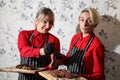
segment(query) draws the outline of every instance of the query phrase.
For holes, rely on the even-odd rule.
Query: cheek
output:
[[[90,29],[93,30],[94,30],[95,27],[94,26],[90,26]]]
[[[38,22],[37,27],[41,27],[45,25],[43,23],[39,23]]]
[[[81,24],[79,27],[81,29],[85,27]]]
[[[37,30],[41,30],[42,28],[41,24],[37,24],[37,28],[36,26]]]
[[[85,25],[82,23],[80,23],[80,27],[84,27]]]

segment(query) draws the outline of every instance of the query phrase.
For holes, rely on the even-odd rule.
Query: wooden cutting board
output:
[[[50,74],[50,70],[46,71],[37,72],[40,74],[38,75],[40,75],[48,80],[88,80],[83,77],[71,78],[73,79],[65,78],[59,78],[55,77]]]
[[[23,69],[19,69],[14,66],[12,67],[0,68],[0,72],[8,72],[21,73],[31,74],[35,74],[37,72],[42,71],[47,69],[45,68],[39,68],[36,70],[29,70]]]

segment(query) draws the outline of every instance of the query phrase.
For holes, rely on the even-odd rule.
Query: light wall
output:
[[[5,67],[14,66],[17,64],[19,64],[19,53],[17,47],[17,42],[18,34],[21,30],[25,29],[29,30],[30,29],[34,29],[34,18],[38,9],[41,7],[45,6],[50,8],[54,11],[55,15],[55,23],[54,28],[50,31],[59,38],[61,43],[61,53],[67,54],[65,53],[68,51],[70,40],[75,33],[76,33],[76,29],[78,22],[78,17],[80,13],[81,10],[88,7],[93,7],[97,9],[100,13],[101,17],[101,21],[97,28],[95,32],[97,35],[101,40],[105,46],[106,50],[105,55],[106,55],[105,60],[105,66],[106,80],[120,80],[120,62],[119,64],[120,58],[120,15],[119,17],[120,13],[120,0],[0,0],[0,68]],[[0,80],[17,80],[17,73],[12,73],[0,72]]]

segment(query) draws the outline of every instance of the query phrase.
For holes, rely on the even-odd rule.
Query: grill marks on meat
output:
[[[36,70],[37,68],[31,65],[25,64],[20,64],[15,67],[19,69],[32,70]]]
[[[62,78],[73,78],[72,74],[67,71],[67,70],[60,69],[58,70],[54,70],[50,72],[51,75],[55,77]]]

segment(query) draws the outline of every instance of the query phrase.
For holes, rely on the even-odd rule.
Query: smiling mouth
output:
[[[84,28],[84,30],[88,30],[88,28]]]

